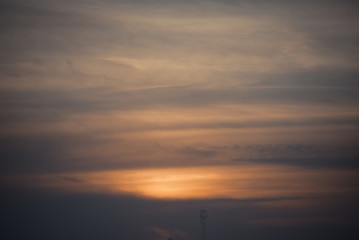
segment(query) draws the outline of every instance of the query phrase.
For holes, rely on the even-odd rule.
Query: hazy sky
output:
[[[359,5],[354,1],[215,0],[211,1],[135,0],[0,0],[0,149],[1,215],[3,239],[100,239],[167,240],[170,236],[177,240],[195,240],[200,238],[199,210],[205,207],[209,213],[207,233],[208,240],[237,239],[358,239],[359,186]]]

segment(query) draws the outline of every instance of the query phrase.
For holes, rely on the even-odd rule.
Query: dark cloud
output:
[[[252,163],[267,164],[280,164],[296,166],[310,168],[323,168],[346,169],[359,169],[359,163],[358,158],[354,158],[326,159],[311,158],[303,159],[294,158],[294,159],[288,158],[290,159],[284,158],[286,159],[270,158],[262,159],[258,158],[254,159],[237,159],[232,160],[239,163],[249,163],[254,164]]]
[[[0,140],[1,143],[0,152],[2,156],[1,165],[1,173],[6,175],[8,174],[31,173],[47,173],[58,172],[81,171],[97,170],[104,169],[113,169],[145,166],[152,163],[146,163],[146,157],[141,161],[131,161],[134,156],[129,159],[124,159],[116,156],[109,157],[104,154],[91,156],[91,154],[97,147],[105,145],[114,145],[114,140],[99,139],[91,134],[87,135],[75,134],[60,134],[56,135],[50,134],[48,135],[27,136],[13,137],[2,137]],[[77,156],[72,153],[75,149],[87,149],[88,156]],[[121,141],[115,141],[115,145],[121,143]]]
[[[78,183],[82,182],[82,180],[77,178],[69,177],[59,176],[59,178],[66,181]]]
[[[292,156],[293,158],[301,156],[326,155],[339,157],[340,156],[350,156],[354,157],[356,152],[356,147],[354,142],[353,145],[349,146],[338,145],[336,146],[311,145],[297,144],[287,144],[267,145],[263,145],[257,144],[240,146],[242,145],[234,145],[233,148],[234,150],[243,151],[247,151],[269,156],[270,157],[284,155]]]
[[[233,161],[240,163],[244,163],[275,164],[280,164],[311,168],[323,168],[346,169],[355,169],[359,167],[357,146],[353,142],[352,145],[330,146],[317,145],[289,144],[267,145],[235,145],[231,148],[243,157],[233,159]]]
[[[327,88],[338,88],[339,91],[343,91],[343,95],[346,90],[345,88],[357,88],[357,81],[359,73],[358,71],[352,70],[353,71],[342,69],[335,69],[326,67],[316,69],[304,71],[294,71],[290,73],[272,74],[266,74],[258,77],[259,82],[255,84],[262,86],[283,87],[299,87],[308,88],[312,87],[314,88],[318,87]]]
[[[265,238],[274,239],[300,239],[314,236],[318,239],[337,239],[343,237],[347,239],[354,239],[357,235],[355,219],[355,208],[357,204],[345,198],[341,200],[333,198],[326,212],[313,208],[307,210],[292,208],[279,210],[274,208],[257,205],[254,203],[269,202],[280,202],[286,199],[252,199],[244,201],[228,200],[164,201],[137,199],[124,196],[89,195],[88,194],[62,195],[36,191],[21,191],[2,189],[4,196],[1,206],[1,220],[3,225],[2,238],[21,239],[95,239],[101,238],[112,239],[142,239],[155,240],[157,236],[151,233],[150,229],[157,228],[173,234],[175,239],[184,240],[191,240],[198,239],[200,230],[199,209],[205,206],[209,213],[207,224],[207,236],[213,239],[230,238],[253,239],[261,239]],[[299,221],[306,218],[318,219],[308,224],[303,224]],[[276,222],[279,218],[288,222],[283,225]],[[350,224],[341,224],[343,216]],[[289,201],[307,201],[303,199],[287,199]],[[344,211],[354,211],[350,214],[342,215]],[[255,223],[265,220],[271,224]]]
[[[186,87],[179,87],[167,88],[160,88],[124,91],[114,91],[102,89],[88,89],[73,91],[51,90],[42,91],[36,90],[27,91],[15,90],[1,91],[1,104],[4,109],[33,109],[44,110],[49,109],[58,111],[67,110],[71,112],[89,112],[94,111],[142,109],[157,106],[203,107],[215,104],[277,104],[281,103],[294,104],[323,104],[330,103],[334,105],[346,104],[351,105],[355,105],[357,101],[356,97],[357,89],[355,88],[340,89],[332,88],[291,88],[280,87],[266,88],[253,88],[217,89],[202,89]]]
[[[77,142],[74,135],[66,138],[59,136],[55,137],[47,136],[36,137],[33,136],[29,137],[23,137],[1,138],[1,150],[0,150],[2,157],[1,164],[2,174],[8,174],[16,172],[27,172],[40,171],[38,172],[59,171],[64,170],[64,166],[69,165],[70,169],[74,163],[76,166],[76,159],[67,157],[71,145]]]
[[[192,155],[196,155],[202,157],[211,157],[217,154],[217,152],[212,150],[207,150],[199,149],[187,146],[187,147],[182,148],[180,152],[186,154]]]

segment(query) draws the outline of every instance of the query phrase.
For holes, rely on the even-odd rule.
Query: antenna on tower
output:
[[[201,209],[200,213],[201,225],[201,240],[206,240],[205,224],[205,221],[208,215],[207,216],[207,211],[205,209]]]

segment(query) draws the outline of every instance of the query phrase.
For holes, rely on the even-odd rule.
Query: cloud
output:
[[[357,202],[352,201],[348,198],[339,197],[333,202],[326,199],[321,199],[320,208],[316,206],[311,208],[277,208],[255,205],[250,201],[243,202],[234,200],[187,201],[170,201],[141,199],[122,196],[114,196],[95,194],[76,194],[66,195],[52,194],[41,191],[17,191],[1,188],[4,194],[1,217],[4,223],[4,231],[0,232],[3,237],[11,235],[14,239],[44,239],[48,238],[61,239],[65,237],[72,240],[80,238],[95,239],[99,237],[105,237],[110,240],[119,238],[126,239],[151,239],[148,229],[155,226],[166,231],[173,229],[176,239],[187,240],[197,239],[200,232],[199,211],[204,205],[207,209],[209,214],[207,222],[207,235],[214,238],[239,236],[244,239],[260,239],[264,237],[280,239],[286,239],[294,233],[298,233],[303,238],[314,236],[319,238],[334,239],[340,237],[351,237],[356,235],[356,225],[343,225],[342,219],[350,220],[355,223],[356,210]],[[288,219],[292,222],[291,226],[283,226],[280,220]],[[267,221],[271,223],[271,227],[261,224],[253,224]],[[185,229],[187,237],[176,234]],[[334,217],[337,222],[330,222]],[[14,231],[21,227],[22,231]],[[352,214],[346,216],[342,214]]]
[[[251,163],[245,165],[211,166],[183,167],[168,167],[119,170],[96,171],[44,174],[27,174],[8,176],[1,179],[3,183],[16,187],[37,188],[55,192],[74,193],[78,192],[87,193],[98,193],[114,195],[126,195],[157,199],[257,199],[306,198],[313,198],[314,204],[319,196],[335,194],[339,189],[345,193],[352,193],[352,182],[356,182],[356,171],[350,168],[340,170],[336,169],[322,169],[318,171],[285,165],[274,165]]]
[[[313,40],[311,34],[322,32],[299,28],[290,14],[299,15],[287,7],[280,12],[274,8],[256,10],[249,4],[237,6],[232,10],[219,2],[195,5],[168,3],[160,7],[153,2],[149,4],[105,1],[100,3],[95,1],[90,5],[84,5],[78,2],[73,3],[49,5],[34,1],[32,4],[12,3],[5,18],[8,22],[5,26],[17,30],[4,32],[7,56],[3,58],[3,73],[9,72],[5,86],[13,88],[33,87],[35,82],[37,88],[66,89],[96,87],[106,85],[112,88],[132,88],[140,86],[197,84],[214,85],[236,85],[255,81],[262,75],[277,73],[292,73],[292,71],[309,71],[319,68],[349,68],[355,70],[357,65],[343,57],[329,57],[324,54],[315,53],[316,46],[311,47]],[[68,68],[69,60],[78,74],[72,76]],[[327,13],[319,23],[324,23],[331,17]],[[18,12],[25,11],[22,18],[16,18]],[[18,76],[16,83],[11,80],[14,73]],[[329,32],[330,36],[338,36],[340,32]],[[346,21],[345,16],[338,16],[341,20]],[[31,36],[24,40],[21,35]],[[345,56],[349,55],[352,51],[347,50]],[[208,7],[203,12],[203,5]],[[300,15],[300,19],[307,17]]]
[[[180,152],[186,154],[192,155],[196,155],[202,157],[211,157],[217,154],[216,151],[210,150],[206,150],[198,149],[190,147],[187,146],[187,147],[182,148]]]
[[[337,168],[351,169],[355,169],[359,168],[359,164],[357,158],[342,158],[334,159],[330,158],[328,159],[308,158],[302,159],[294,158],[296,159],[280,158],[267,158],[263,159],[259,158],[251,159],[245,159],[237,158],[232,160],[239,163],[249,163],[254,164],[252,163],[271,164],[277,164],[290,165],[311,168],[332,168],[339,169]]]
[[[296,166],[310,168],[354,169],[358,168],[357,153],[355,146],[322,146],[295,144],[288,144],[286,145],[281,144],[277,145],[242,145],[244,146],[237,145],[233,146],[234,151],[237,151],[240,157],[231,160],[239,163],[250,164],[258,163],[259,164],[279,164]]]
[[[1,185],[5,190],[6,201],[2,206],[5,233],[13,233],[15,239],[151,239],[149,229],[154,228],[152,239],[174,236],[176,240],[192,240],[198,238],[198,209],[210,207],[208,235],[212,239],[283,239],[298,238],[337,239],[356,232],[354,227],[357,192],[358,122],[358,46],[358,4],[354,1],[219,1],[150,1],[104,0],[78,1],[4,0],[0,2],[1,33],[0,44],[2,55],[0,62],[0,124]],[[186,198],[177,201],[162,200],[180,193]],[[285,220],[293,224],[284,226]]]

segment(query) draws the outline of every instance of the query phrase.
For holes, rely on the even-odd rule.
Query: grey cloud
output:
[[[116,139],[106,138],[107,131],[102,132],[95,129],[82,134],[56,133],[24,135],[4,136],[0,138],[1,174],[40,173],[53,173],[103,170],[156,167],[188,166],[230,164],[229,159],[235,159],[234,162],[241,163],[274,164],[281,164],[317,168],[358,168],[358,146],[353,142],[342,142],[335,146],[295,144],[261,145],[235,145],[231,147],[210,146],[202,147],[185,146],[179,149],[164,145],[149,142],[141,143],[124,139]],[[341,138],[348,139],[353,138],[353,133],[342,133]],[[74,155],[73,150],[83,151],[87,154]],[[157,159],[159,154],[165,154],[165,160]],[[112,153],[108,154],[108,148],[112,148]],[[200,129],[203,126],[195,126]]]
[[[42,109],[51,108],[81,111],[116,109],[120,110],[141,109],[153,106],[190,106],[194,107],[205,106],[209,106],[213,104],[233,103],[242,104],[259,103],[274,104],[278,103],[297,104],[314,104],[331,103],[335,105],[346,104],[353,105],[357,105],[356,88],[341,89],[331,88],[284,88],[280,87],[262,88],[250,88],[246,87],[242,88],[222,89],[205,89],[186,87],[168,87],[164,88],[156,88],[139,90],[123,91],[115,91],[103,88],[92,88],[74,91],[52,90],[47,90],[13,91],[9,90],[0,92],[2,99],[1,104],[5,109],[18,108],[33,108]]]
[[[59,2],[53,1],[52,4],[40,1],[29,1],[25,3],[22,1],[6,1],[1,3],[1,23],[2,33],[0,37],[0,44],[7,47],[1,47],[2,53],[1,63],[6,64],[12,63],[25,62],[37,56],[50,53],[72,57],[75,55],[87,55],[94,47],[99,48],[108,42],[108,38],[113,38],[107,30],[108,26],[102,19],[92,14],[88,14],[81,4],[73,3],[65,8],[64,2]],[[117,25],[119,31],[121,29],[120,24]]]
[[[84,171],[116,168],[125,168],[142,166],[146,166],[145,161],[132,162],[117,158],[112,159],[103,155],[100,160],[97,156],[91,157],[78,157],[71,154],[74,148],[87,148],[90,153],[95,146],[101,144],[114,144],[114,141],[96,139],[93,134],[67,134],[54,134],[25,136],[3,137],[0,138],[0,153],[2,157],[0,164],[1,168],[0,172],[5,175],[9,174],[30,173],[51,173],[55,172]]]
[[[217,154],[217,152],[213,150],[206,150],[190,147],[188,146],[181,149],[180,152],[185,154],[194,155],[202,157],[211,157]]]
[[[320,103],[323,101],[329,101],[334,104],[349,103],[356,103],[356,97],[350,94],[351,92],[355,93],[357,89],[347,89],[338,91],[337,89],[320,89],[282,88],[243,88],[221,89],[206,89],[186,88],[182,89],[174,88],[141,90],[130,92],[123,92],[122,96],[120,91],[117,95],[119,99],[123,96],[129,98],[127,102],[132,103],[134,107],[142,102],[158,104],[168,104],[188,106],[189,105],[196,106],[225,103],[280,103],[284,102],[289,103]]]
[[[359,50],[358,46],[359,34],[356,27],[359,22],[358,14],[357,14],[359,7],[358,2],[354,1],[295,1],[294,6],[290,4],[286,5],[285,10],[283,11],[281,16],[287,20],[295,30],[305,33],[308,38],[308,44],[314,52],[322,54],[329,59],[346,59],[350,61],[357,61],[357,58]]]
[[[60,137],[53,137],[49,136],[37,137],[31,136],[33,137],[2,138],[0,150],[2,156],[1,165],[1,172],[4,174],[31,172],[43,172],[41,173],[56,171],[63,171],[64,167],[70,169],[76,164],[76,160],[72,159],[70,162],[68,155],[69,145],[74,144],[74,136],[68,138]]]
[[[20,76],[29,80],[33,78],[51,79],[57,77],[80,83],[90,81],[101,76],[73,76],[48,69],[48,73],[31,72],[20,67],[11,66],[11,63],[44,61],[38,65],[49,67],[44,63],[49,59],[42,59],[36,55],[47,54],[62,55],[65,60],[75,63],[77,56],[92,57],[96,48],[96,53],[107,53],[111,52],[139,58],[149,56],[154,58],[163,56],[164,52],[176,56],[183,51],[192,54],[211,53],[210,56],[229,56],[234,53],[241,55],[271,57],[276,52],[281,39],[286,38],[288,32],[282,32],[275,34],[275,38],[264,29],[260,28],[247,36],[246,34],[238,36],[232,33],[224,36],[216,34],[218,38],[233,39],[255,39],[260,43],[250,47],[245,43],[227,45],[217,41],[212,32],[200,33],[191,33],[180,31],[175,27],[163,29],[148,22],[127,21],[123,19],[105,19],[106,11],[113,5],[129,1],[110,1],[106,7],[98,9],[94,7],[87,13],[86,8],[82,9],[83,3],[75,2],[73,8],[59,8],[56,4],[52,7],[48,5],[42,6],[40,1],[33,1],[29,4],[5,2],[4,10],[5,26],[10,29],[2,35],[3,46],[2,74],[11,76],[10,82]],[[267,8],[267,16],[276,15],[280,19],[289,24],[293,32],[298,31],[308,37],[308,44],[314,44],[310,51],[322,48],[331,49],[335,52],[325,50],[322,57],[347,59],[348,56],[357,55],[355,50],[357,35],[355,29],[340,27],[333,29],[327,20],[333,17],[330,10],[317,13],[296,10],[295,5],[303,1],[296,1],[292,3],[287,3],[277,11],[275,7]],[[347,87],[356,86],[357,72],[343,74],[337,71],[328,70],[321,68],[316,71],[289,73],[289,75],[252,73],[256,85],[305,86],[332,86]],[[249,2],[245,1],[238,1],[243,3],[239,9],[257,9],[250,4],[270,6],[262,1]],[[225,81],[231,73],[221,73],[215,76],[217,83]],[[350,22],[346,15],[336,14],[333,21]],[[349,49],[343,49],[329,46],[325,41],[329,41],[333,44],[338,43]],[[238,73],[233,82],[246,80],[244,74]],[[134,4],[143,5],[146,1],[135,1]],[[336,10],[335,5],[328,4],[327,8]],[[341,9],[353,9],[343,3]],[[176,9],[171,1],[166,7]],[[340,39],[336,39],[342,35],[342,39],[353,43],[345,43]],[[92,1],[93,6],[98,6],[99,1]],[[120,83],[124,80],[116,77],[115,81]],[[16,17],[19,12],[23,15],[20,19]],[[325,37],[317,37],[316,34],[323,34]],[[300,9],[304,8],[310,3],[305,3]],[[199,9],[194,9],[195,17]],[[232,12],[234,16],[243,14]],[[152,1],[149,5],[154,4],[159,1]],[[351,16],[355,23],[357,17]],[[269,45],[268,39],[273,39]],[[225,3],[218,0],[218,4]],[[146,79],[144,81],[150,82],[152,80]],[[318,27],[312,29],[317,23]],[[339,78],[334,79],[333,75]]]
[[[302,155],[306,155],[309,156],[315,154],[315,155],[322,154],[328,154],[331,156],[344,156],[346,153],[351,155],[356,153],[356,146],[353,142],[352,145],[343,146],[341,145],[331,146],[333,145],[316,145],[294,144],[283,144],[263,145],[259,144],[249,145],[235,145],[231,148],[237,151],[242,150],[260,153],[267,154],[271,156],[278,156],[278,154],[284,154],[291,155],[294,157]]]
[[[259,158],[246,159],[240,158],[231,160],[238,163],[263,164],[275,164],[295,166],[308,168],[319,169],[333,168],[334,169],[359,169],[359,163],[358,158],[348,158],[342,157],[340,158],[334,158],[336,159],[330,158],[325,159],[319,158],[307,158],[303,159],[293,158],[267,158],[263,159]]]
[[[238,163],[244,163],[275,164],[280,164],[311,168],[326,168],[349,169],[355,169],[359,167],[358,156],[359,158],[358,146],[354,143],[347,145],[334,145],[336,146],[293,144],[262,145],[259,144],[251,145],[235,145],[231,148],[238,153],[241,157],[231,160]]]
[[[253,83],[253,86],[262,86],[285,87],[301,87],[305,88],[313,87],[332,88],[336,88],[340,91],[344,91],[345,88],[358,88],[358,82],[359,72],[354,70],[338,69],[325,67],[309,70],[295,71],[288,73],[270,73],[256,76],[258,82]]]
[[[289,144],[271,145],[262,145],[256,144],[258,145],[244,145],[246,146],[235,145],[234,144],[233,149],[237,150],[246,149],[244,150],[252,151],[260,153],[265,153],[276,154],[280,153],[299,154],[305,153],[307,154],[318,150],[319,149],[315,149],[315,147],[311,145],[293,144]]]
[[[1,175],[34,174],[97,171],[105,170],[159,167],[188,166],[195,166],[202,163],[203,157],[198,158],[198,156],[212,154],[209,152],[202,152],[199,150],[196,152],[186,153],[194,156],[190,159],[178,153],[178,149],[162,146],[157,143],[149,142],[141,143],[124,139],[116,139],[108,138],[97,131],[88,131],[84,134],[59,133],[55,134],[43,134],[23,135],[0,137],[0,154],[2,157],[0,163],[0,171]],[[211,161],[205,161],[204,164],[216,164],[215,159]],[[159,154],[166,154],[166,160],[157,157]],[[83,151],[83,154],[73,154],[78,150]],[[112,147],[112,152],[108,154],[108,147]]]
[[[71,177],[58,176],[58,178],[66,181],[72,182],[79,183],[83,182],[83,180],[77,178]]]

